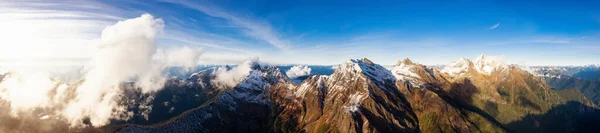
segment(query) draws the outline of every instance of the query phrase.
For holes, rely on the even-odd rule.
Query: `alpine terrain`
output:
[[[555,91],[543,78],[530,73],[519,66],[506,64],[500,57],[482,55],[474,60],[462,58],[440,68],[417,64],[409,59],[405,59],[392,66],[384,67],[365,58],[349,60],[334,67],[334,72],[329,75],[311,75],[300,83],[296,83],[287,78],[276,66],[262,66],[255,62],[248,62],[252,67],[247,76],[233,86],[218,86],[209,82],[215,70],[205,70],[195,74],[187,79],[177,80],[179,86],[189,86],[180,89],[190,89],[202,92],[195,95],[187,94],[173,94],[181,99],[195,98],[200,100],[191,103],[198,106],[168,120],[148,125],[142,124],[111,125],[104,127],[117,132],[590,132],[597,128],[594,123],[600,121],[599,108],[579,92]],[[224,67],[220,69],[233,69]]]

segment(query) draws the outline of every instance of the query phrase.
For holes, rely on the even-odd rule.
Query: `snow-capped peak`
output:
[[[505,57],[503,56],[490,56],[482,55],[478,57],[477,57],[473,63],[469,59],[463,58],[459,60],[451,63],[445,66],[441,71],[441,72],[446,73],[453,77],[460,76],[468,72],[471,67],[479,73],[483,74],[488,75],[495,71],[503,71],[508,69],[510,65],[508,65]]]
[[[374,63],[368,59],[367,58],[363,58],[361,59],[352,59],[349,61],[340,66],[341,67],[335,71],[340,70],[346,72],[361,72],[372,79],[377,81],[379,82],[383,82],[387,79],[395,79],[395,78],[391,73],[391,72],[386,69],[382,66]]]
[[[584,65],[584,67],[593,68],[600,68],[600,64],[587,64],[589,65]]]
[[[503,56],[490,56],[482,55],[477,58],[476,59],[474,65],[476,70],[480,73],[490,75],[493,71],[500,70],[498,71],[504,70],[508,68],[508,65],[505,57]]]
[[[422,78],[412,70],[416,65],[409,59],[407,58],[402,61],[398,61],[398,63],[389,69],[396,79],[404,81],[408,81],[412,84],[415,85],[419,85],[420,83],[416,80]]]
[[[468,59],[464,58],[462,58],[457,61],[453,62],[452,62],[444,67],[440,72],[449,74],[451,76],[458,76],[468,71],[468,70],[473,63]]]
[[[337,70],[347,72],[361,72],[364,70],[361,68],[361,64],[371,64],[373,63],[369,60],[365,58],[361,58],[363,59],[351,59],[342,64],[338,65],[339,66],[334,66],[334,69]]]
[[[413,61],[408,58],[405,59],[401,61],[398,61],[397,65],[403,64],[408,65],[414,65],[414,62],[411,62]]]

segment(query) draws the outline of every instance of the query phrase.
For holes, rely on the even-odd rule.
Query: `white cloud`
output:
[[[7,75],[2,80],[0,84],[0,99],[10,99],[9,102],[11,109],[11,115],[16,116],[18,112],[22,111],[26,111],[34,107],[40,107],[47,106],[51,100],[46,95],[46,93],[52,90],[54,86],[59,85],[47,77],[45,73],[28,71],[22,71],[19,73],[14,73]],[[37,93],[31,93],[33,92],[39,92]]]
[[[568,39],[559,40],[555,39],[554,40],[542,39],[538,39],[540,40],[535,40],[531,42],[543,43],[547,43],[560,44],[567,44],[572,42]]]
[[[100,39],[91,41],[95,44],[90,65],[86,66],[88,70],[83,74],[81,82],[74,84],[63,84],[58,81],[47,72],[33,73],[44,70],[32,69],[26,69],[38,67],[25,67],[21,69],[8,68],[10,72],[0,83],[0,98],[11,104],[11,115],[18,117],[18,112],[26,112],[38,108],[46,108],[57,109],[50,112],[57,116],[61,116],[73,126],[83,126],[83,120],[88,118],[93,126],[100,126],[108,124],[110,119],[124,120],[132,118],[132,112],[127,111],[127,105],[117,99],[123,96],[123,89],[120,85],[124,82],[131,81],[145,93],[155,91],[163,87],[166,80],[166,74],[162,71],[169,66],[179,66],[190,68],[196,65],[203,50],[199,48],[192,47],[170,48],[161,49],[157,48],[156,40],[164,28],[163,20],[155,18],[147,13],[137,18],[125,20],[109,26],[102,31]]]
[[[195,66],[199,64],[200,58],[200,57],[204,52],[203,48],[197,47],[193,47],[185,46],[180,48],[179,48],[157,49],[157,53],[154,56],[154,60],[162,62],[164,65],[171,66],[177,66],[181,67],[188,68],[188,69]]]
[[[156,37],[162,30],[164,26],[162,19],[154,19],[150,14],[145,14],[138,18],[121,21],[114,25],[110,26],[103,30],[100,40],[98,40],[94,57],[92,60],[92,68],[87,74],[83,83],[77,89],[77,95],[76,100],[72,102],[67,106],[63,115],[73,124],[80,123],[85,117],[89,117],[92,125],[99,126],[107,124],[109,119],[114,117],[113,113],[120,114],[126,112],[117,112],[114,110],[122,110],[122,106],[117,105],[116,97],[121,91],[118,85],[122,82],[134,78],[139,78],[145,92],[156,89],[154,85],[150,85],[147,83],[164,83],[164,79],[154,78],[159,77],[160,69],[152,66],[152,57],[156,50]]]
[[[306,65],[296,65],[289,69],[291,70],[286,71],[286,74],[288,77],[293,79],[301,76],[306,76],[310,74],[311,72],[311,68],[310,68]]]
[[[227,88],[236,86],[239,83],[244,79],[250,74],[250,72],[255,65],[258,65],[258,58],[253,58],[248,60],[247,60],[243,63],[233,68],[229,69],[225,67],[219,67],[213,74],[215,75],[215,79],[210,82],[212,82],[220,86],[227,87]]]
[[[23,64],[20,62],[31,60],[57,60],[90,58],[88,47],[92,40],[98,37],[100,32],[105,26],[109,25],[121,17],[103,14],[111,8],[97,2],[90,1],[83,4],[75,2],[56,2],[52,3],[38,2],[14,1],[6,1],[0,4],[0,27],[0,38],[0,59],[4,60],[3,64]],[[85,9],[85,11],[74,11],[71,9]],[[68,6],[70,8],[63,8]],[[96,9],[101,8],[101,10]]]
[[[289,48],[290,42],[286,40],[281,38],[268,22],[255,19],[250,19],[246,17],[237,16],[219,9],[214,6],[208,5],[210,3],[203,3],[201,4],[197,3],[193,3],[186,1],[167,1],[169,2],[186,6],[204,13],[207,15],[214,17],[221,18],[225,19],[231,22],[236,26],[243,27],[242,31],[245,31],[247,35],[267,42],[272,45],[280,49],[286,50]]]
[[[490,27],[489,26],[489,30],[491,30],[495,29],[499,27],[500,23],[498,23],[494,25]]]

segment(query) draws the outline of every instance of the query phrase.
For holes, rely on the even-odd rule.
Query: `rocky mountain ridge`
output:
[[[247,78],[232,89],[224,91],[219,98],[206,106],[189,111],[171,122],[148,126],[140,126],[130,125],[118,130],[128,132],[198,131],[203,132],[399,132],[511,132],[520,130],[537,132],[542,131],[553,131],[546,126],[538,124],[528,128],[513,124],[523,121],[523,118],[533,115],[543,115],[552,109],[565,112],[564,117],[568,118],[575,114],[597,110],[592,107],[577,105],[582,111],[564,111],[556,106],[567,104],[566,100],[552,90],[543,80],[528,73],[518,67],[486,60],[487,56],[482,56],[474,63],[467,59],[462,59],[447,66],[443,71],[415,63],[408,59],[399,62],[389,70],[365,58],[350,60],[336,67],[335,72],[329,76],[321,75],[310,76],[300,84],[292,83],[275,68],[271,67],[252,70]],[[232,124],[246,125],[245,128],[225,128]],[[566,128],[558,131],[582,131],[575,128]],[[535,123],[549,123],[545,121],[528,120]],[[577,123],[577,120],[565,119],[571,123]],[[566,124],[561,127],[573,127],[574,124]]]

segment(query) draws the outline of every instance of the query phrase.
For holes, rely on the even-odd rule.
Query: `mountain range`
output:
[[[88,127],[74,130],[57,120],[54,128],[49,129],[23,128],[23,124],[2,127],[3,131],[42,132],[594,132],[599,130],[595,123],[600,122],[599,92],[598,66],[570,67],[525,67],[507,64],[497,57],[483,55],[473,60],[463,58],[444,66],[429,66],[416,63],[409,59],[404,59],[391,66],[382,66],[366,58],[349,60],[333,67],[320,66],[315,73],[290,79],[283,70],[290,67],[263,65],[256,61],[248,61],[238,66],[211,66],[185,77],[181,76],[168,79],[163,88],[153,93],[143,93],[131,83],[123,83],[121,87],[126,88],[121,101],[133,113],[131,119],[123,120],[111,120],[110,124],[100,127]],[[234,70],[246,65],[249,69],[241,79],[231,79],[232,84],[217,82],[220,72]],[[14,123],[36,123],[39,119],[15,119],[3,113],[0,119]],[[51,119],[42,119],[45,123]]]
[[[199,107],[188,110],[166,121],[150,125],[128,124],[107,127],[118,132],[302,132],[586,132],[595,131],[594,123],[600,120],[598,106],[588,101],[595,101],[583,91],[579,92],[560,91],[564,88],[578,88],[578,86],[556,88],[551,80],[540,75],[539,71],[524,70],[519,65],[509,65],[492,57],[482,55],[473,61],[463,58],[440,69],[416,63],[409,59],[405,59],[392,66],[386,67],[375,63],[366,58],[349,60],[333,68],[334,72],[329,75],[310,75],[300,83],[295,83],[288,78],[276,67],[255,65],[248,76],[234,87],[217,89],[209,87],[202,87],[203,92],[211,92]],[[198,80],[210,78],[211,70],[202,71],[183,81],[191,83],[207,83]],[[207,84],[199,86],[212,86]]]

